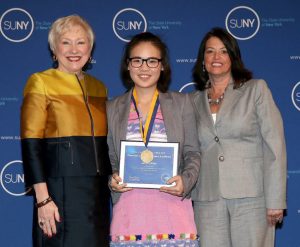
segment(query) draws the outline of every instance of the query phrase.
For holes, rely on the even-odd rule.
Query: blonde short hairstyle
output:
[[[56,47],[56,43],[61,35],[75,26],[81,26],[87,34],[88,39],[90,43],[91,49],[91,51],[94,43],[94,41],[95,37],[92,29],[88,22],[81,17],[77,15],[68,15],[70,16],[63,17],[56,20],[52,25],[49,32],[48,37],[48,41],[50,48],[52,52],[55,52]]]

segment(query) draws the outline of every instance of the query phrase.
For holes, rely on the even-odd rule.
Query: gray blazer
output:
[[[184,193],[183,197],[190,197],[191,190],[195,186],[198,176],[200,164],[200,156],[198,140],[194,137],[197,136],[195,115],[188,95],[172,92],[166,93],[159,93],[159,99],[167,135],[168,142],[180,142],[179,149],[178,173],[182,176],[184,187]],[[113,172],[120,170],[119,169],[120,151],[120,140],[125,140],[127,131],[128,120],[130,107],[132,90],[112,100],[107,102],[108,133],[107,140],[109,148],[109,154]],[[117,202],[121,194],[121,193],[112,192],[113,203]]]
[[[266,207],[272,209],[282,209],[286,208],[286,151],[282,119],[279,111],[274,102],[270,91],[264,80],[248,80],[242,87],[233,90],[233,83],[229,84],[221,107],[217,115],[216,121],[214,125],[209,107],[206,90],[194,92],[191,96],[194,107],[196,112],[198,135],[200,141],[201,159],[201,164],[198,182],[192,193],[192,199],[195,201],[216,201],[221,196],[228,199],[265,196]]]

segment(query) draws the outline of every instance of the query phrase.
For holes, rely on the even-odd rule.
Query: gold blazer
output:
[[[83,80],[79,81],[75,75],[59,71],[55,69],[48,69],[48,70],[31,75],[27,82],[24,92],[24,98],[21,110],[21,140],[25,178],[28,185],[46,181],[46,177],[75,176],[94,175],[96,174],[105,175],[110,173],[106,141],[107,127],[105,103],[107,98],[107,92],[105,86],[99,81],[86,73]]]

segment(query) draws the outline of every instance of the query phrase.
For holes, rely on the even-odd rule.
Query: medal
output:
[[[154,155],[152,151],[147,148],[150,139],[151,133],[153,127],[156,114],[158,110],[159,104],[159,100],[158,98],[159,94],[157,89],[156,89],[151,102],[149,113],[146,120],[145,127],[143,126],[137,106],[138,101],[137,96],[135,89],[133,91],[132,97],[132,101],[134,105],[137,114],[139,118],[140,124],[140,131],[142,139],[145,145],[146,149],[141,152],[140,154],[140,158],[145,164],[149,164],[154,159]]]
[[[147,150],[142,151],[140,155],[141,160],[145,163],[147,164],[151,162],[152,161],[154,157],[152,151],[149,150],[149,149],[145,149]]]

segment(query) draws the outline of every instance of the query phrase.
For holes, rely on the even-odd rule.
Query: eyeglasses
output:
[[[138,68],[142,66],[145,61],[147,65],[150,68],[157,68],[159,64],[162,60],[157,58],[151,57],[145,59],[138,57],[131,57],[133,58],[129,58],[128,60],[133,68]]]

